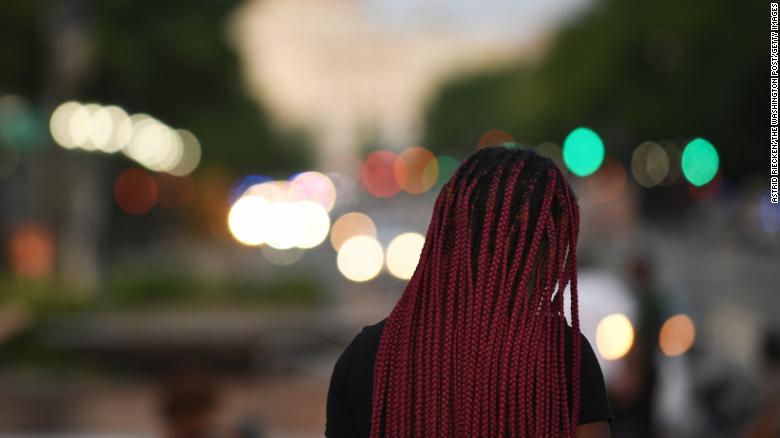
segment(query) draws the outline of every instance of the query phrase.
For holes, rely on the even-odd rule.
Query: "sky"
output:
[[[548,32],[574,16],[588,6],[593,0],[423,0],[365,0],[363,3],[368,14],[390,30],[403,31],[417,30],[423,27],[458,27],[467,33],[484,34],[503,38],[534,39]]]

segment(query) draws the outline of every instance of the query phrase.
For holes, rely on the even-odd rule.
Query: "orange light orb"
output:
[[[42,278],[51,274],[54,262],[54,246],[52,234],[47,228],[35,222],[28,222],[20,226],[13,231],[9,243],[8,250],[9,262],[14,273],[21,277],[30,278]]]
[[[693,322],[686,314],[678,314],[667,319],[662,326],[659,336],[659,344],[662,351],[666,356],[676,356],[681,355],[688,351],[693,345],[695,338],[695,327]]]
[[[432,188],[436,182],[438,177],[438,162],[433,154],[425,148],[419,147],[411,147],[404,150],[395,164],[394,170],[396,174],[397,181],[404,191],[414,194],[424,193]]]
[[[350,238],[360,235],[364,235],[376,238],[377,234],[376,226],[371,218],[364,213],[356,212],[350,212],[343,215],[336,220],[331,227],[330,236],[331,243],[334,249],[338,251],[343,243]]]
[[[478,142],[477,149],[481,149],[486,147],[497,146],[510,142],[514,142],[513,137],[505,131],[498,129],[491,129],[482,135]]]

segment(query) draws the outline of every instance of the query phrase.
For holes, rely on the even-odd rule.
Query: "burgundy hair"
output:
[[[529,150],[493,146],[479,150],[459,167],[437,197],[418,266],[385,325],[375,363],[370,438],[396,437],[574,436],[579,409],[580,345],[578,311],[576,254],[579,219],[577,202],[561,171],[551,161]],[[568,283],[571,291],[572,351],[571,377],[566,375],[563,294]]]

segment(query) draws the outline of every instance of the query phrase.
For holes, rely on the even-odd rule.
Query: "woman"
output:
[[[482,148],[462,163],[438,195],[417,268],[388,319],[362,330],[344,352],[335,366],[328,395],[326,437],[422,437],[610,437],[608,422],[613,420],[601,371],[592,349],[579,330],[576,253],[579,218],[577,202],[561,171],[548,159],[528,150],[502,147]],[[571,292],[571,328],[564,319],[563,296],[567,284]]]

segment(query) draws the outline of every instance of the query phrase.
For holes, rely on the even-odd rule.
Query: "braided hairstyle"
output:
[[[579,222],[578,207],[573,193],[560,170],[549,160],[529,150],[500,146],[480,149],[460,165],[437,197],[419,263],[404,292],[386,322],[375,361],[372,399],[371,438],[396,437],[574,436],[579,410],[580,337],[578,314],[576,251]],[[563,294],[569,281],[571,293],[572,345],[571,376],[566,373]]]

